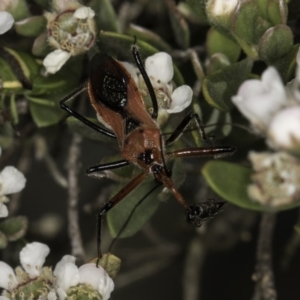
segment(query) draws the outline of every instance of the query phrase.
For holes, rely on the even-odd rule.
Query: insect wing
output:
[[[108,55],[101,53],[97,53],[92,59],[90,63],[90,72],[89,77],[91,89],[96,102],[100,103],[104,105],[114,111],[122,114],[125,113],[125,108],[127,104],[128,99],[127,94],[127,85],[129,79],[127,75],[120,66],[118,62]]]

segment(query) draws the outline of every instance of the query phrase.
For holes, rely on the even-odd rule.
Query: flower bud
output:
[[[206,6],[206,10],[207,16],[211,23],[212,23],[218,27],[219,26],[223,28],[228,30],[231,21],[231,17],[235,10],[238,4],[238,0],[208,0]]]

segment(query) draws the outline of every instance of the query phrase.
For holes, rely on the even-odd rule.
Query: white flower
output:
[[[62,49],[57,49],[50,53],[46,56],[43,62],[44,67],[46,68],[47,72],[53,74],[60,70],[61,68],[71,56],[71,53],[66,51],[60,50]]]
[[[12,26],[14,22],[14,20],[13,16],[9,13],[5,11],[0,11],[0,34],[2,34],[9,30]]]
[[[4,262],[0,261],[0,287],[2,288],[10,291],[14,289],[18,284],[18,282],[13,269],[7,264]]]
[[[61,69],[61,68],[71,56],[75,56],[83,53],[89,50],[93,45],[95,40],[96,32],[94,17],[95,13],[90,7],[82,6],[75,0],[69,1],[62,1],[62,4],[57,0],[54,4],[57,8],[57,13],[46,12],[44,15],[47,20],[48,37],[48,41],[51,46],[57,49],[46,56],[43,63],[48,73],[54,74]]]
[[[166,110],[169,113],[177,113],[182,111],[191,104],[192,98],[193,93],[191,88],[186,85],[181,86],[177,88],[173,91],[173,86],[171,81],[173,77],[174,73],[173,65],[171,56],[164,52],[159,52],[147,58],[145,62],[145,69],[150,79],[154,89],[158,93],[162,94],[171,100]]]
[[[76,258],[68,255],[63,257],[62,259],[57,265],[54,271],[54,275],[56,276],[56,281],[57,291],[60,299],[63,300],[66,298],[68,290],[72,287],[76,286],[77,284],[82,283],[91,285],[94,290],[98,292],[102,295],[103,300],[109,299],[110,295],[114,288],[114,284],[112,280],[107,273],[101,266],[97,267],[96,264],[92,263],[83,265],[79,268],[74,264]]]
[[[233,102],[242,113],[253,125],[256,128],[263,132],[265,132],[270,121],[276,112],[281,108],[286,105],[286,96],[285,89],[277,70],[273,67],[268,67],[266,71],[263,72],[261,80],[246,80],[240,87],[237,95],[232,97]]]
[[[23,174],[14,167],[12,166],[8,166],[4,168],[0,174],[0,218],[3,217],[7,217],[8,215],[8,210],[5,204],[4,203],[8,202],[8,198],[5,195],[16,193],[20,191],[25,187],[26,179]],[[0,156],[1,154],[1,146],[0,148]]]
[[[286,150],[297,149],[299,152],[300,144],[300,105],[298,106],[291,106],[284,109],[278,112],[272,119],[268,129],[268,136],[270,144],[277,148],[288,149]]]

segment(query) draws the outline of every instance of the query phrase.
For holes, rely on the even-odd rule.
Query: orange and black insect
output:
[[[168,152],[164,150],[178,138],[193,119],[203,140],[208,140],[198,115],[190,112],[180,123],[175,130],[168,138],[164,139],[157,123],[158,107],[155,93],[141,60],[136,46],[132,46],[132,52],[133,56],[150,94],[154,112],[150,116],[145,107],[144,102],[136,84],[131,76],[121,63],[104,53],[98,53],[91,58],[88,82],[84,86],[76,90],[70,95],[61,100],[60,104],[62,109],[66,110],[69,114],[78,119],[91,128],[100,133],[112,138],[116,138],[119,145],[121,155],[123,159],[112,163],[102,164],[87,169],[86,174],[124,167],[130,164],[134,164],[140,168],[141,172],[121,189],[117,194],[104,205],[98,215],[98,222],[97,243],[98,257],[102,257],[101,246],[101,226],[103,216],[118,203],[121,201],[150,175],[171,192],[179,203],[184,207],[188,223],[198,226],[218,212],[223,202],[207,204],[210,202],[200,203],[190,206],[175,187],[166,163],[169,158],[184,157],[211,156],[230,155],[237,149],[232,146],[189,148]],[[85,90],[87,90],[92,105],[105,124],[110,130],[97,125],[81,115],[67,105],[66,102],[74,98]]]

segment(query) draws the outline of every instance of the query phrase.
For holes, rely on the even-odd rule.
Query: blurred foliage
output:
[[[103,51],[119,60],[134,62],[130,50],[136,36],[138,49],[142,59],[160,51],[166,51],[173,57],[175,70],[174,81],[177,86],[186,83],[193,87],[195,92],[193,106],[194,111],[202,115],[203,122],[212,138],[211,144],[224,144],[231,143],[237,146],[238,152],[232,159],[232,163],[213,161],[207,163],[201,171],[211,187],[219,196],[232,203],[243,208],[264,211],[268,209],[252,201],[247,197],[246,189],[250,179],[251,169],[239,166],[250,148],[255,149],[257,140],[250,146],[242,142],[245,134],[237,133],[236,122],[242,127],[248,125],[234,109],[230,98],[236,94],[241,83],[248,78],[259,77],[263,69],[268,65],[275,65],[285,82],[291,80],[294,74],[296,54],[299,48],[299,20],[289,19],[289,5],[294,5],[293,1],[287,3],[280,0],[242,1],[237,9],[220,16],[214,12],[213,1],[201,0],[189,0],[177,3],[173,0],[157,1],[134,1],[130,4],[120,1],[98,0],[84,1],[84,5],[90,6],[96,13],[95,19],[97,31],[96,43],[89,53],[71,57],[57,74],[46,74],[41,60],[51,51],[47,41],[50,35],[43,11],[54,11],[49,1],[37,0],[28,2],[19,0],[16,7],[7,9],[14,17],[16,21],[12,30],[0,36],[0,91],[1,111],[4,116],[1,129],[0,143],[3,148],[11,149],[14,141],[19,139],[10,125],[16,126],[22,137],[22,141],[30,142],[33,135],[46,128],[52,141],[53,131],[59,131],[66,115],[59,103],[61,99],[87,80],[88,64],[89,56],[98,51]],[[139,201],[157,184],[149,177],[107,216],[113,237],[117,235],[128,218],[134,207],[138,205],[129,225],[120,236],[130,236],[140,229],[156,210],[161,197],[165,199],[169,196],[158,187],[139,205]],[[114,144],[116,150],[117,142],[92,131],[77,120],[70,118],[66,122],[70,129],[90,139],[109,145]],[[179,159],[170,165],[177,188],[182,182],[184,177],[182,163]],[[99,124],[87,100],[86,106],[75,99],[69,105],[83,111],[95,123]],[[192,134],[186,133],[176,144],[183,148],[198,145]],[[172,133],[183,114],[178,117],[172,116],[163,131]],[[6,223],[0,223],[1,248],[9,238],[5,232]],[[128,180],[137,173],[131,168],[126,174]],[[122,181],[116,191],[124,186]],[[199,175],[200,165],[196,169]],[[88,98],[85,91],[83,97]],[[195,193],[199,188],[195,186]]]

